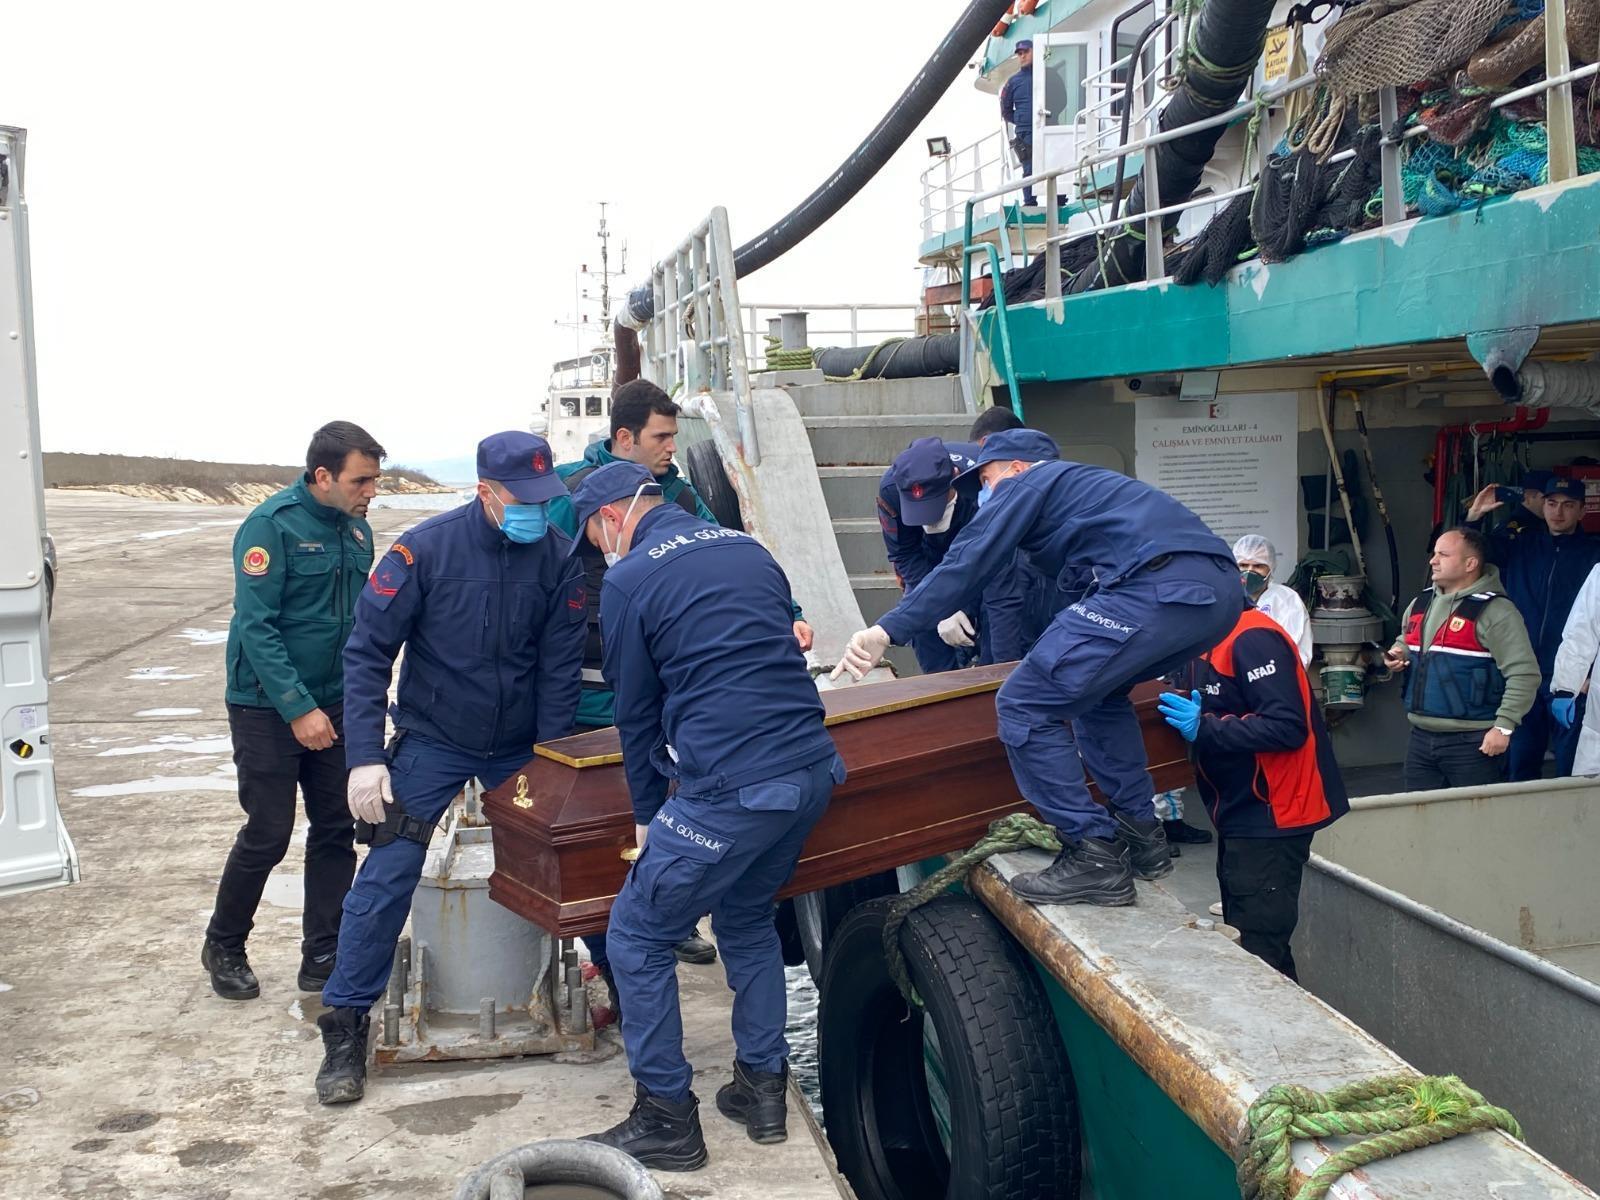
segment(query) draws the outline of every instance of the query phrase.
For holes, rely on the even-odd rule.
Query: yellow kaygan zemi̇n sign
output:
[[[1268,32],[1263,55],[1263,72],[1266,82],[1275,82],[1287,76],[1290,57],[1291,41],[1288,27],[1275,27]]]

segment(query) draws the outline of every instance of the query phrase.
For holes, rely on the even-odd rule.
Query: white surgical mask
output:
[[[620,548],[613,548],[609,545],[610,541],[604,522],[602,522],[602,540],[607,544],[603,549],[603,557],[608,568],[615,566],[622,556]],[[634,495],[618,530],[625,527],[645,489],[653,485],[649,482],[642,483]]]
[[[950,529],[956,505],[956,497],[951,495],[944,511],[939,520],[932,524],[922,526],[925,533],[932,535],[942,534]]]

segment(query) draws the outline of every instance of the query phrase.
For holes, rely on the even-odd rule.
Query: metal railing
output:
[[[924,241],[956,227],[968,198],[984,191],[986,178],[991,184],[1012,178],[1016,172],[1005,130],[1003,126],[970,144],[953,151],[921,174],[922,237]],[[989,215],[987,211],[981,211],[980,216]]]
[[[751,404],[750,381],[727,210],[717,206],[673,252],[651,269],[654,312],[644,331],[641,368],[645,376],[670,394],[691,397],[699,393],[732,392],[738,420],[739,448],[748,466],[759,465],[760,453]]]
[[[769,322],[785,313],[802,312],[807,314],[807,337],[810,344],[817,347],[875,345],[890,337],[910,336],[914,333],[919,305],[914,303],[743,304],[741,310],[744,320],[747,360],[755,371],[765,369]]]
[[[1221,193],[1207,193],[1170,205],[1162,205],[1153,147],[1202,131],[1253,116],[1290,95],[1314,87],[1319,79],[1311,72],[1264,90],[1221,113],[1165,132],[1158,125],[1166,95],[1151,95],[1155,70],[1140,78],[1144,63],[1134,64],[1124,58],[1106,69],[1129,65],[1122,96],[1135,105],[1130,128],[1141,130],[1140,136],[1086,153],[1076,164],[1034,173],[966,198],[963,249],[972,246],[974,220],[988,203],[1028,188],[1043,190],[1046,227],[1044,243],[1046,301],[1061,299],[1060,252],[1063,245],[1129,226],[1143,225],[1146,255],[1146,281],[1165,279],[1164,218],[1204,207],[1215,207],[1252,190],[1253,182]],[[1495,98],[1490,105],[1498,109],[1535,94],[1548,93],[1546,126],[1549,182],[1560,182],[1578,175],[1570,84],[1600,73],[1600,62],[1571,70],[1565,40],[1552,37],[1547,42],[1546,79]],[[1072,189],[1074,176],[1092,175],[1095,169],[1142,152],[1146,210],[1132,216],[1104,217],[1098,210],[1088,210],[1084,226],[1063,231],[1058,212],[1063,188]],[[1416,125],[1397,139],[1385,137],[1379,149],[1383,202],[1381,225],[1388,226],[1407,219],[1400,174],[1403,142],[1428,132],[1425,125]],[[1379,92],[1380,122],[1390,130],[1398,119],[1397,95],[1392,87]],[[1274,141],[1264,130],[1256,139],[1256,173],[1264,167]],[[1564,25],[1565,0],[1546,0],[1551,28]],[[963,279],[963,308],[970,299],[970,280]],[[1348,149],[1329,160],[1337,163],[1355,156]],[[1171,55],[1163,55],[1156,69],[1164,68]]]

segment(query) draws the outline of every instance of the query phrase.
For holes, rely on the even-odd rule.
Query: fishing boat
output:
[[[1598,786],[1584,779],[1399,795],[1406,718],[1380,655],[1401,606],[1424,585],[1427,548],[1483,483],[1513,483],[1527,467],[1587,478],[1600,406],[1596,345],[1600,160],[1584,105],[1595,71],[1590,5],[1298,5],[1210,0],[1204,4],[1041,2],[969,7],[885,122],[797,210],[737,248],[718,209],[666,255],[618,311],[618,344],[636,338],[641,373],[677,393],[725,476],[722,518],[762,537],[806,598],[824,661],[899,598],[871,510],[880,473],[914,436],[963,437],[978,411],[999,403],[1058,440],[1065,456],[1122,470],[1178,496],[1225,538],[1266,533],[1313,608],[1313,681],[1356,798],[1352,814],[1319,838],[1305,888],[1300,987],[1248,956],[1207,918],[1211,871],[1202,849],[1127,910],[1033,907],[1005,887],[1038,853],[1000,854],[969,874],[962,892],[913,909],[897,933],[919,1004],[894,982],[883,931],[896,899],[945,860],[862,854],[855,877],[796,898],[819,986],[821,1090],[829,1140],[859,1197],[1235,1195],[1262,1096],[1281,1083],[1334,1094],[1367,1077],[1454,1072],[1520,1117],[1523,1139],[1488,1131],[1363,1167],[1332,1184],[1331,1196],[1585,1195],[1600,1178],[1594,1138],[1570,1118],[1596,1097],[1593,1074],[1569,1052],[1599,1032],[1592,921],[1579,870],[1547,870],[1545,838],[1592,857],[1599,834],[1581,811]],[[980,91],[993,94],[1018,67],[1021,40],[1033,43],[1033,174],[1023,179],[999,129],[968,148],[931,138],[916,256],[931,270],[916,327],[891,353],[785,355],[785,379],[757,378],[745,352],[738,289],[835,210],[973,55]],[[1296,1137],[1283,1185],[1297,1187],[1342,1145],[1331,1133]],[[960,735],[932,707],[921,732],[930,748]],[[1512,863],[1495,852],[1511,827],[1537,851]]]

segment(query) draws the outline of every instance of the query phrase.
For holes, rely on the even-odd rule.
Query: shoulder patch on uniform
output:
[[[393,552],[397,554],[404,559],[406,565],[410,566],[414,565],[414,556],[411,550],[402,543],[396,542],[392,548]]]
[[[393,599],[409,580],[409,572],[406,566],[387,555],[378,565],[369,579],[370,598],[380,610],[385,610]]]
[[[362,530],[358,527],[352,527],[352,533],[354,538],[358,544],[364,544],[366,539]]]
[[[252,576],[260,576],[266,574],[270,564],[270,554],[264,547],[257,545],[248,548],[241,557],[240,568],[244,574]]]

